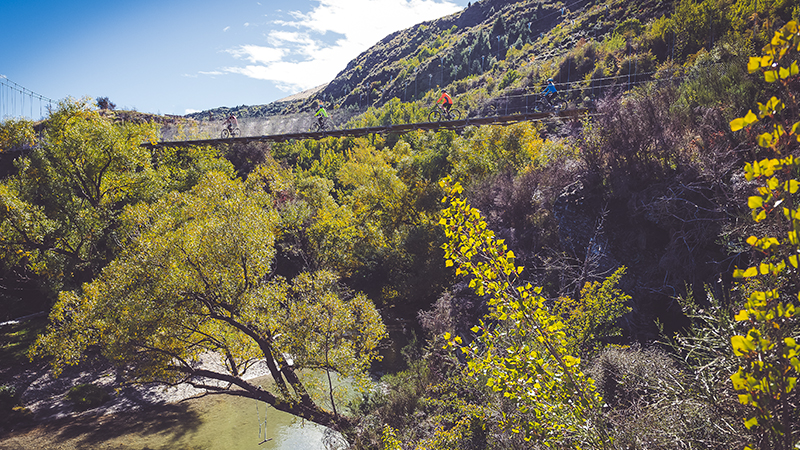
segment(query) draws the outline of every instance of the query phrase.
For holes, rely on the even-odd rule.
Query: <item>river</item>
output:
[[[322,450],[344,446],[325,447],[324,439],[342,443],[341,438],[323,427],[275,409],[255,400],[227,395],[211,395],[141,410],[98,416],[86,415],[61,419],[0,437],[0,450],[42,449],[75,450],[89,448],[99,450],[235,450]]]

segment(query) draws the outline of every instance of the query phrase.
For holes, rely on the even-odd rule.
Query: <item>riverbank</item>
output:
[[[113,370],[95,361],[67,370],[58,378],[54,378],[46,368],[31,368],[16,375],[19,382],[28,377],[32,381],[22,394],[23,403],[31,412],[32,419],[18,424],[0,435],[0,450],[42,449],[46,450],[109,449],[119,450],[192,449],[237,450],[243,449],[276,450],[298,449],[321,450],[326,447],[323,441],[338,441],[338,435],[318,425],[306,422],[250,399],[226,395],[208,395],[198,397],[202,392],[186,384],[165,388],[157,386],[119,384]],[[70,387],[82,383],[90,383],[106,387],[112,394],[112,398],[101,406],[85,411],[77,411],[64,397]],[[268,381],[266,365],[258,364],[247,372],[259,385]],[[201,362],[205,368],[214,368],[218,360],[210,355]]]
[[[67,367],[59,377],[54,377],[48,366],[41,364],[32,364],[0,381],[4,384],[13,386],[20,395],[21,404],[29,410],[36,422],[48,422],[64,418],[84,415],[97,416],[135,411],[142,408],[175,403],[202,395],[204,391],[193,387],[186,382],[173,386],[166,386],[155,384],[132,384],[125,381],[117,369],[98,357],[85,362],[75,367]],[[84,411],[76,411],[73,405],[65,397],[70,388],[81,384],[92,384],[105,390],[109,395],[109,400],[100,406]],[[222,370],[221,363],[216,355],[208,354],[202,356],[198,364],[200,368],[211,370]],[[267,376],[269,372],[264,362],[258,362],[249,368],[244,379],[250,379]]]

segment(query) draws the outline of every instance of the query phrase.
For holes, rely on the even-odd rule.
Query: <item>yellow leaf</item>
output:
[[[730,123],[730,127],[731,131],[738,131],[744,128],[745,126],[745,122],[743,118],[739,118],[732,120]]]
[[[748,207],[752,209],[762,208],[763,204],[763,198],[759,196],[752,196],[748,198]]]
[[[764,148],[768,148],[772,146],[774,142],[774,137],[772,133],[766,132],[767,133],[760,134],[758,137],[758,145]]]
[[[757,57],[750,57],[749,60],[747,67],[749,73],[752,73],[756,71],[760,68],[760,64],[761,58]]]
[[[746,354],[755,350],[755,345],[749,340],[744,336],[739,335],[735,335],[731,337],[731,344],[734,352],[736,356],[743,356]]]

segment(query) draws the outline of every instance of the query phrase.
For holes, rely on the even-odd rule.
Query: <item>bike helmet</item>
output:
[[[554,82],[555,81],[551,78],[547,78],[549,79],[546,81],[550,82]]]

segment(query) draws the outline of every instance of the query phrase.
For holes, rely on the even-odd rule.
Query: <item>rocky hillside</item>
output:
[[[428,90],[446,87],[458,94],[489,84],[493,81],[502,80],[532,62],[544,69],[529,79],[517,83],[516,87],[538,86],[546,77],[554,75],[561,84],[583,79],[589,66],[572,69],[557,61],[585,40],[606,40],[626,19],[636,18],[642,23],[664,14],[672,3],[661,1],[613,1],[593,0],[571,2],[528,0],[509,1],[497,0],[484,0],[471,4],[463,11],[391,34],[352,61],[330,84],[315,97],[340,105],[380,105],[394,97],[409,101],[422,98]],[[514,83],[506,81],[506,88]]]
[[[433,90],[443,87],[458,95],[484,88],[489,98],[520,90],[538,90],[545,79],[552,76],[564,86],[590,75],[600,78],[626,73],[631,69],[622,63],[633,37],[641,33],[642,24],[664,15],[671,7],[671,2],[636,0],[588,0],[569,3],[549,0],[482,0],[471,4],[462,11],[436,20],[423,23],[391,34],[354,59],[329,84],[265,105],[226,107],[186,115],[199,120],[218,118],[231,112],[242,118],[289,114],[308,110],[316,100],[321,100],[333,108],[347,107],[357,109],[381,105],[396,97],[405,102],[422,99]],[[605,62],[604,70],[596,71],[598,58],[569,58],[588,41],[609,41],[614,34],[627,36],[628,47],[615,42],[614,56]],[[637,67],[638,72],[646,72],[650,67]]]

